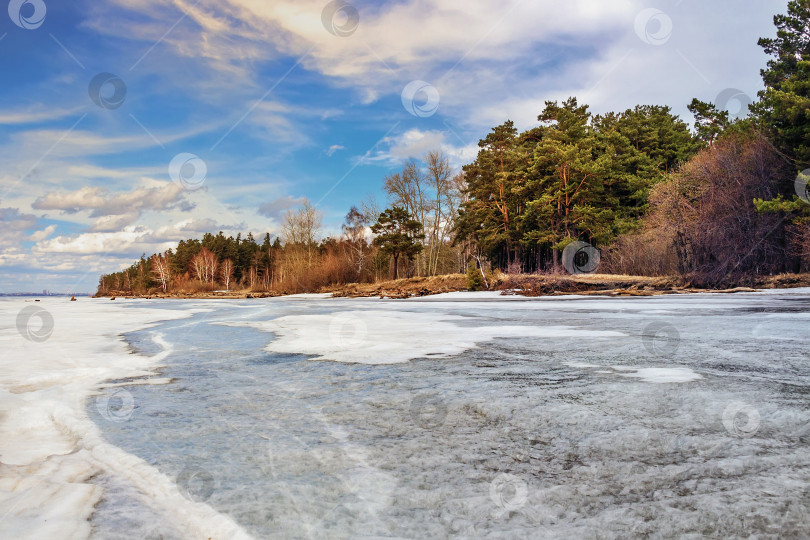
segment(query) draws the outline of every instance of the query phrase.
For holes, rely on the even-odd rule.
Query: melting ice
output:
[[[47,301],[40,304],[53,315],[54,332],[45,342],[30,341],[14,324],[24,300],[0,300],[2,353],[0,386],[0,537],[182,538],[443,537],[453,536],[494,538],[672,536],[676,535],[798,537],[810,534],[810,463],[808,414],[810,289],[771,293],[638,298],[562,297],[531,299],[482,293],[444,295],[407,301],[305,297],[246,301],[164,302]]]

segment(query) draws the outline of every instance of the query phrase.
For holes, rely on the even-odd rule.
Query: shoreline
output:
[[[605,274],[559,275],[509,275],[501,274],[484,290],[499,291],[503,295],[516,295],[529,297],[571,295],[624,297],[633,296],[655,296],[677,294],[754,292],[770,289],[784,289],[810,287],[810,274],[785,274],[753,277],[750,281],[723,288],[699,287],[680,277],[675,276],[663,277],[629,276]],[[466,274],[451,274],[439,276],[403,278],[375,283],[354,283],[324,287],[314,292],[320,294],[331,294],[331,298],[359,298],[404,299],[453,292],[469,291]],[[135,294],[113,291],[104,295],[94,294],[91,298],[129,299],[255,299],[279,297],[300,294],[293,292],[236,290],[232,291],[186,292]]]
[[[104,426],[93,421],[86,410],[94,404],[107,422],[124,421],[134,408],[134,402],[120,410],[108,397],[101,397],[101,389],[115,385],[114,381],[142,379],[142,384],[161,384],[158,369],[172,348],[159,343],[161,350],[152,356],[132,353],[124,336],[128,332],[153,328],[163,321],[186,319],[201,311],[193,308],[180,311],[144,307],[137,310],[122,310],[108,304],[55,302],[46,304],[56,323],[45,340],[30,339],[15,327],[0,328],[0,339],[10,344],[0,362],[0,444],[4,481],[0,488],[0,501],[7,510],[3,519],[5,536],[32,538],[89,538],[93,532],[90,520],[105,492],[94,478],[106,474],[142,492],[157,509],[172,508],[173,512],[159,510],[159,515],[171,526],[200,538],[248,538],[242,528],[232,519],[207,505],[187,500],[174,480],[140,458],[108,443],[103,436]],[[5,313],[10,314],[30,300],[19,298],[4,301]]]

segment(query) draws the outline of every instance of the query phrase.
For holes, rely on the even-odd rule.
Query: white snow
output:
[[[645,382],[656,383],[678,383],[689,382],[703,378],[702,376],[691,369],[682,367],[664,368],[654,367],[656,368],[641,368],[637,369],[632,372],[623,374],[622,376],[638,378]]]
[[[235,522],[204,504],[192,502],[184,498],[173,481],[139,458],[105,442],[98,428],[85,414],[85,401],[108,379],[150,376],[171,349],[151,357],[131,353],[121,337],[122,333],[152,326],[158,321],[185,317],[198,310],[122,309],[122,305],[133,302],[83,299],[74,303],[66,299],[48,299],[34,304],[21,299],[0,300],[0,461],[0,536],[7,538],[87,538],[91,531],[88,519],[102,494],[101,489],[90,482],[91,477],[101,472],[124,478],[141,492],[151,505],[164,510],[170,509],[170,518],[192,538],[238,538],[248,536]],[[42,308],[53,317],[53,333],[39,342],[25,339],[26,327],[18,331],[17,318],[21,310],[32,305]],[[29,320],[29,329],[36,336],[43,326],[41,316]]]
[[[683,383],[701,379],[704,377],[697,373],[690,368],[684,367],[638,367],[622,365],[604,366],[593,364],[578,362],[565,362],[566,366],[582,369],[590,369],[599,368],[593,373],[606,374],[616,374],[625,377],[637,378],[644,382],[655,383]]]
[[[247,326],[276,334],[276,338],[265,349],[279,353],[297,353],[315,355],[315,359],[370,364],[394,364],[425,357],[440,358],[456,355],[481,343],[504,337],[527,337],[548,338],[571,337],[584,338],[623,337],[621,332],[584,330],[567,326],[485,326],[475,323],[475,318],[424,312],[390,310],[339,311],[330,314],[292,315],[259,322],[241,322],[224,324]]]

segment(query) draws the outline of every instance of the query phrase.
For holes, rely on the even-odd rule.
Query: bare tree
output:
[[[361,212],[367,219],[368,223],[375,223],[378,219],[384,209],[373,194],[368,194],[365,199],[360,202],[360,206],[359,208]]]
[[[204,246],[197,255],[193,256],[190,262],[190,273],[201,282],[208,283],[213,283],[218,270],[218,261],[215,255]]]
[[[669,179],[655,186],[650,195],[650,211],[645,220],[645,226],[657,243],[674,250],[679,272],[688,276],[695,283],[714,286],[740,282],[753,276],[786,271],[790,253],[786,233],[785,220],[776,214],[758,211],[753,201],[757,199],[772,200],[779,192],[779,185],[792,176],[792,170],[786,160],[762,137],[726,136],[703,150]],[[637,261],[650,259],[636,254]],[[656,245],[652,245],[654,251],[662,250]]]
[[[448,228],[447,233],[450,238],[450,242],[454,249],[453,257],[456,271],[460,273],[464,272],[470,257],[475,257],[481,263],[481,254],[480,249],[473,236],[467,238],[463,241],[458,241],[454,227],[459,211],[469,199],[469,195],[467,191],[467,182],[463,170],[454,175],[449,181],[447,203],[447,212]]]
[[[413,159],[406,162],[401,173],[396,173],[386,176],[384,182],[384,188],[389,197],[392,206],[398,206],[404,208],[407,212],[421,223],[424,223],[431,208],[431,198],[427,192],[427,180],[418,163]]]
[[[248,270],[245,277],[243,278],[249,287],[249,288],[254,289],[257,284],[258,280],[258,274],[256,266],[251,266]]]
[[[189,272],[192,277],[196,277],[201,283],[205,281],[205,267],[203,258],[200,253],[198,253],[192,257],[189,262]]]
[[[444,256],[454,268],[452,237],[453,224],[464,195],[465,180],[462,174],[454,175],[448,158],[442,151],[434,150],[423,156],[424,171],[415,160],[408,161],[401,172],[387,175],[384,187],[393,206],[402,206],[423,225],[426,237],[426,249],[417,256],[416,263],[417,271],[423,275],[433,275],[440,271],[439,266]],[[466,264],[466,259],[460,266],[462,272]]]
[[[168,284],[171,279],[171,272],[170,270],[168,252],[164,254],[154,254],[151,258],[151,268],[152,272],[160,283],[163,292],[167,292]]]
[[[307,264],[311,269],[313,255],[320,234],[322,222],[322,213],[314,208],[309,200],[305,200],[302,207],[295,210],[291,209],[285,214],[282,225],[282,237],[286,247],[295,247],[303,249],[307,256]]]
[[[424,226],[431,208],[430,204],[431,198],[427,193],[427,181],[417,162],[411,158],[404,166],[401,172],[385,176],[384,187],[392,206],[404,208],[406,212]],[[416,271],[424,276],[428,271],[423,254],[419,254],[415,261]]]
[[[227,291],[229,289],[230,283],[233,278],[234,270],[234,266],[233,261],[229,258],[225,258],[222,262],[220,266],[220,278],[222,282],[225,286]]]
[[[342,229],[344,242],[343,243],[347,250],[349,259],[356,271],[358,280],[362,277],[366,253],[368,249],[366,238],[369,222],[368,217],[355,207],[357,206],[352,206],[345,219]]]
[[[451,198],[451,189],[452,168],[447,157],[441,151],[431,151],[424,158],[427,168],[427,181],[433,191],[432,218],[429,223],[424,223],[428,237],[427,269],[429,274],[437,273],[439,258],[443,249],[449,239],[449,233],[452,227],[453,216],[450,212],[453,205]]]

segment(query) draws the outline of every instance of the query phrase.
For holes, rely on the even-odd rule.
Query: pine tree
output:
[[[759,93],[760,101],[752,108],[773,132],[777,143],[781,149],[796,160],[799,170],[810,166],[810,0],[790,0],[787,13],[774,16],[774,23],[777,29],[777,38],[761,38],[758,43],[772,58],[761,72],[766,88]]]
[[[695,127],[697,134],[697,138],[710,145],[714,143],[721,134],[729,127],[730,123],[728,112],[724,111],[718,110],[714,104],[704,102],[694,98],[688,107],[689,111],[695,116]]]
[[[513,122],[509,120],[494,128],[478,144],[481,149],[475,162],[462,168],[467,182],[470,199],[464,204],[456,223],[455,231],[458,239],[474,238],[478,244],[490,258],[505,266],[512,258],[515,244],[521,239],[515,221],[518,210],[516,203],[520,199],[514,192],[516,181],[515,168],[516,150],[518,143],[518,134]]]
[[[422,224],[416,220],[402,207],[395,206],[384,211],[379,217],[377,222],[371,228],[372,232],[377,235],[373,242],[384,253],[391,257],[393,264],[393,274],[395,279],[399,277],[399,258],[404,255],[410,262],[424,248],[420,242],[424,237]]]
[[[527,240],[542,245],[551,246],[554,266],[558,267],[560,250],[573,238],[578,238],[584,234],[587,239],[605,241],[610,238],[614,201],[605,191],[603,181],[609,166],[610,154],[598,154],[598,141],[596,133],[590,124],[591,116],[586,105],[580,106],[575,98],[570,98],[560,106],[555,102],[547,102],[545,109],[538,119],[548,125],[543,130],[542,138],[534,150],[530,179],[527,183],[532,198],[526,203],[525,219],[536,226],[527,232]]]

